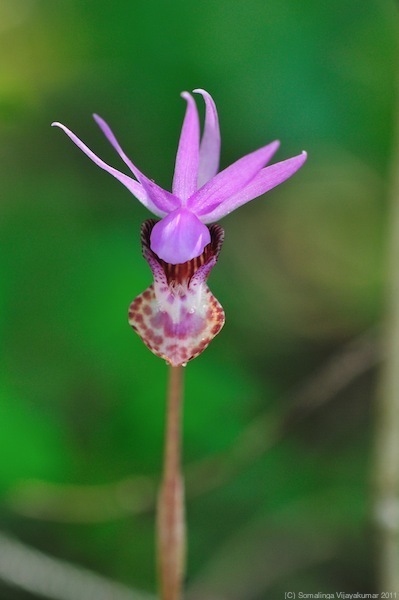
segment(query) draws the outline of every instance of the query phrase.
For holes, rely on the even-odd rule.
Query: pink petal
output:
[[[108,124],[99,116],[95,114],[93,116],[96,122],[110,143],[115,148],[119,155],[140,182],[154,203],[158,208],[166,213],[168,213],[174,210],[180,206],[179,200],[167,191],[160,187],[144,175],[132,162],[127,156],[121,147]]]
[[[254,199],[272,189],[292,176],[296,171],[300,169],[307,159],[307,153],[303,152],[302,154],[297,156],[275,164],[261,170],[245,188],[221,204],[215,209],[205,214],[203,214],[201,218],[204,223],[210,223],[222,218],[240,206]]]
[[[181,95],[187,102],[187,107],[180,137],[176,159],[173,183],[173,194],[184,201],[192,195],[197,189],[197,184],[199,157],[199,122],[197,109],[194,101],[191,95],[184,91]]]
[[[98,166],[109,173],[122,183],[142,204],[154,214],[160,217],[164,216],[166,211],[161,210],[149,197],[145,189],[138,182],[114,168],[110,166],[103,161],[96,155],[71,131],[61,123],[55,122],[51,125],[61,128],[76,145]]]
[[[208,228],[189,210],[183,208],[175,210],[160,221],[156,223],[151,233],[151,249],[156,255],[167,263],[176,264],[184,263],[202,254],[205,247],[210,241],[210,234]]]
[[[222,171],[207,183],[188,200],[187,205],[198,216],[210,213],[220,204],[235,194],[241,191],[255,176],[270,159],[277,150],[279,146],[279,142],[275,141],[270,144],[255,151],[243,157]]]
[[[193,93],[198,93],[202,95],[205,101],[206,110],[204,130],[200,144],[199,157],[198,184],[198,188],[202,187],[205,183],[215,176],[218,171],[220,155],[220,147],[221,143],[218,116],[216,107],[211,95],[202,89],[195,89]]]

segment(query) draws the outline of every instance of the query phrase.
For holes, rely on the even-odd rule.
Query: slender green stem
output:
[[[163,477],[158,498],[157,519],[157,553],[161,600],[180,600],[185,568],[185,521],[184,498],[184,486],[181,471],[181,418],[183,398],[183,367],[170,367],[167,400],[167,409]]]
[[[390,191],[390,242],[388,272],[389,285],[387,299],[387,315],[385,331],[386,359],[381,373],[376,432],[376,446],[374,480],[375,488],[375,501],[374,510],[378,544],[378,573],[380,590],[386,592],[399,592],[399,268],[398,264],[399,256],[399,94],[397,94],[396,107],[396,133],[394,141]]]

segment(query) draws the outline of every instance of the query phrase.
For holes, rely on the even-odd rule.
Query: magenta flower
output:
[[[263,194],[292,176],[306,161],[306,152],[293,158],[265,167],[279,147],[279,142],[275,141],[245,156],[218,173],[220,150],[220,135],[217,111],[212,97],[204,90],[198,89],[193,91],[202,95],[206,104],[205,124],[201,140],[198,113],[193,97],[187,91],[181,95],[188,103],[179,142],[171,193],[160,187],[142,173],[125,154],[108,125],[96,114],[94,118],[108,140],[131,171],[134,177],[127,175],[108,165],[96,155],[72,132],[62,124],[55,122],[92,161],[124,184],[142,204],[162,220],[145,222],[142,231],[143,252],[154,274],[154,284],[132,303],[129,315],[130,322],[153,352],[175,366],[184,363],[198,355],[220,330],[224,322],[223,309],[211,293],[205,282],[217,259],[223,239],[223,230],[218,226],[206,226],[220,219],[247,202]]]

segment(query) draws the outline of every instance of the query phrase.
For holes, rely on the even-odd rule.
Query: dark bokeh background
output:
[[[227,314],[226,327],[202,356],[187,367],[184,435],[189,531],[188,589],[200,600],[259,600],[280,598],[285,590],[371,592],[375,587],[369,514],[374,374],[368,352],[373,333],[354,344],[362,375],[345,379],[345,368],[328,369],[332,357],[346,355],[348,342],[379,324],[383,307],[385,244],[388,218],[387,179],[390,160],[398,30],[396,6],[388,1],[205,0],[201,2],[153,0],[2,0],[0,6],[0,171],[1,188],[0,327],[1,336],[0,433],[1,529],[42,551],[138,589],[155,591],[153,487],[160,475],[166,366],[148,351],[127,325],[127,306],[152,280],[141,254],[138,229],[149,213],[116,181],[93,165],[51,122],[57,119],[70,127],[104,159],[120,169],[120,162],[90,117],[96,111],[109,121],[126,151],[146,174],[169,189],[185,104],[179,92],[201,86],[212,93],[219,109],[222,132],[222,166],[277,137],[282,142],[278,161],[308,150],[308,163],[292,180],[223,220],[227,240],[210,283]],[[4,585],[1,592],[6,599],[34,598]]]

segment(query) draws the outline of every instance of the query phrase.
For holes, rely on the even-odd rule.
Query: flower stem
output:
[[[163,476],[158,499],[157,516],[157,555],[159,574],[161,600],[180,600],[185,567],[185,528],[184,487],[181,472],[181,420],[183,393],[183,367],[169,367],[169,380],[167,398],[167,411]]]

